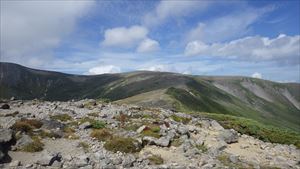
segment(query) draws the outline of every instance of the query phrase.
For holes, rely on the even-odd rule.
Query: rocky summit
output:
[[[300,168],[300,150],[293,145],[287,145],[265,142],[244,134],[239,133],[232,129],[224,129],[217,121],[204,117],[191,115],[160,108],[148,108],[122,104],[115,104],[85,99],[87,100],[61,102],[57,101],[48,101],[32,100],[28,101],[12,100],[1,103],[0,116],[0,168],[58,168],[111,169],[128,168],[169,169],[201,168],[205,169],[214,168]]]

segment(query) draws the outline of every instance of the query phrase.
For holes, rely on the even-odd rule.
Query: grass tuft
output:
[[[25,147],[22,147],[21,151],[30,152],[39,152],[43,150],[43,147],[44,145],[38,137],[34,137],[32,138],[33,142],[24,146]]]
[[[156,125],[150,124],[152,125],[147,125],[145,129],[143,130],[141,134],[144,136],[149,136],[157,138],[160,138],[160,133],[159,135],[160,129],[160,127]]]
[[[72,120],[72,117],[67,114],[60,114],[56,115],[50,116],[50,119],[54,120],[58,120],[63,122],[67,121]]]
[[[90,135],[91,137],[95,138],[99,141],[105,141],[111,139],[112,139],[113,135],[110,133],[108,129],[95,129],[97,130],[93,130]]]
[[[164,161],[162,157],[158,155],[153,155],[149,157],[148,158],[149,162],[150,160],[150,165],[160,165],[164,163]]]
[[[114,138],[107,141],[106,142],[104,145],[104,148],[109,151],[116,152],[132,153],[138,152],[140,151],[142,147],[139,145],[138,141],[131,138],[119,137],[114,137]]]

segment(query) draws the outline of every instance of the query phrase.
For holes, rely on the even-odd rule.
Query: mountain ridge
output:
[[[99,99],[107,99],[119,103],[133,104],[152,107],[161,107],[186,112],[204,112],[225,114],[244,117],[256,120],[265,123],[300,131],[300,92],[300,83],[279,83],[271,81],[241,76],[209,76],[185,75],[177,73],[142,71],[113,74],[91,75],[79,75],[69,74],[52,71],[46,71],[28,68],[17,64],[0,62],[1,77],[0,82],[0,98],[8,99],[14,97],[17,99],[32,99],[36,98],[46,100],[52,100],[64,101],[73,99],[78,100],[86,98]]]

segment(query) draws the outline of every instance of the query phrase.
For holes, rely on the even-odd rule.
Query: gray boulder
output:
[[[44,129],[52,130],[53,129],[63,129],[65,126],[66,125],[62,123],[54,120],[42,120],[43,125],[42,126],[41,128]]]
[[[54,153],[52,154],[47,151],[44,151],[42,155],[39,157],[41,157],[36,163],[42,166],[50,166],[56,161],[61,162],[62,157],[60,153]]]
[[[225,130],[221,133],[221,139],[225,141],[225,142],[229,144],[233,143],[238,142],[238,133],[234,130],[232,129],[228,130],[229,129]]]
[[[170,138],[166,137],[162,137],[154,141],[157,146],[166,147],[168,147],[170,143]]]
[[[183,126],[179,126],[177,130],[179,134],[183,135],[187,134],[188,136],[189,132],[189,129],[187,127]]]
[[[133,156],[135,155],[130,154],[128,155],[126,155],[123,160],[122,165],[124,168],[128,168],[133,166],[133,164],[136,160],[137,159]]]
[[[11,141],[13,138],[13,133],[11,129],[0,129],[0,162],[5,159],[6,155],[7,157],[7,152],[11,145]]]
[[[2,144],[10,141],[11,139],[12,141],[12,130],[10,129],[0,129],[0,144]]]

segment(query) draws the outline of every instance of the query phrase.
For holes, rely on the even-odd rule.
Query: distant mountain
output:
[[[77,75],[73,75],[56,72],[32,69],[15,64],[2,62],[0,65],[0,98],[5,99],[13,97],[20,99],[32,99],[36,98],[46,100],[57,100],[62,101],[75,99],[76,100],[85,98],[106,99],[119,103],[135,104],[144,106],[159,107],[174,109],[185,112],[206,112],[235,115],[253,119],[263,123],[292,129],[296,131],[300,131],[300,84],[296,83],[281,83],[246,77],[229,77],[223,76],[217,77],[184,75],[175,73],[142,71],[128,73],[95,75],[91,76]]]

